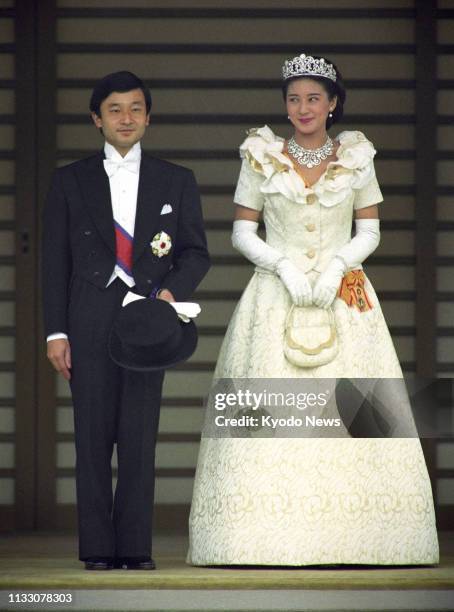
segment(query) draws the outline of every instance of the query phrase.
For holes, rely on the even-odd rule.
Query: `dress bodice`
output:
[[[373,159],[376,152],[371,142],[360,131],[343,131],[336,137],[338,142],[337,159],[329,163],[325,171],[315,183],[308,188],[290,160],[283,152],[284,139],[275,135],[268,126],[249,131],[249,135],[240,147],[240,153],[243,161],[234,200],[238,204],[257,210],[263,210],[267,243],[291,259],[304,273],[312,270],[319,272],[323,271],[337,251],[351,239],[353,211],[378,203],[383,200],[375,174]]]

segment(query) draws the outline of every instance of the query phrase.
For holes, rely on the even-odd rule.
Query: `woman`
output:
[[[283,94],[294,135],[286,142],[267,127],[252,130],[240,148],[243,163],[234,199],[237,203],[232,244],[257,267],[231,319],[218,359],[215,379],[305,378],[322,379],[402,379],[402,372],[376,294],[360,265],[379,245],[378,203],[383,201],[372,164],[376,150],[360,131],[343,131],[332,141],[326,130],[342,117],[345,92],[338,68],[326,59],[303,54],[285,62],[283,69]],[[266,565],[356,564],[437,564],[438,548],[431,488],[419,440],[415,437],[385,438],[352,437],[346,429],[339,437],[202,439],[197,469],[190,520],[190,547],[187,561],[195,565],[259,564]],[[291,304],[333,311],[339,352],[324,365],[299,368],[284,355],[285,324]],[[267,235],[266,243],[257,236],[259,214],[263,210]],[[352,217],[357,228],[351,239]]]

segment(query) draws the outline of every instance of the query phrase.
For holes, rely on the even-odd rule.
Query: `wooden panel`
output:
[[[439,267],[437,273],[438,282],[437,285],[437,289],[440,291],[454,291],[454,266],[447,266],[445,267]]]
[[[0,409],[0,433],[5,434],[13,434],[15,430],[15,412],[13,407],[2,406]]]
[[[454,363],[454,338],[450,337],[443,337],[437,339],[437,361],[440,363]]]
[[[437,131],[437,135],[438,149],[442,151],[448,150],[449,151],[453,151],[454,135],[454,126],[443,125],[438,127]]]
[[[4,337],[0,336],[0,362],[8,362],[12,364],[15,358],[15,339],[11,337]]]
[[[14,454],[15,450],[14,443],[0,442],[0,464],[3,469],[15,468],[15,463]]]
[[[0,267],[0,364],[3,371],[0,371],[0,468],[3,472],[0,481],[0,510],[2,517],[8,520],[14,517],[13,510],[16,499],[15,492],[16,444],[15,385],[15,361],[16,355],[15,328],[15,309],[9,292],[14,288],[15,270],[14,264],[15,248],[15,234],[14,230],[15,214],[15,199],[12,193],[15,176],[14,126],[15,112],[15,98],[12,84],[7,83],[0,91],[0,112],[2,121],[0,127],[0,184],[4,194],[0,198],[0,257],[6,265]],[[0,20],[0,43],[6,48],[15,42],[15,23],[12,17],[3,16]],[[12,79],[14,75],[14,65],[12,55],[1,52],[0,57],[0,79]]]
[[[1,149],[13,153],[15,141],[14,127],[11,125],[0,125],[0,135]]]
[[[361,0],[361,7],[370,8],[413,8],[413,0]],[[338,8],[349,8],[358,9],[358,0],[317,0],[317,9]],[[105,0],[58,0],[58,7],[85,7],[92,8],[96,7],[105,8]],[[250,8],[273,8],[282,9],[283,4],[281,0],[248,0],[247,6]],[[190,7],[210,8],[217,7],[224,9],[226,5],[224,0],[191,0]],[[305,0],[286,0],[285,6],[289,8],[313,8],[315,4],[311,1]],[[187,0],[166,0],[165,6],[185,9],[189,6]],[[128,3],[128,8],[139,7],[150,8],[150,0],[130,0]],[[244,8],[244,0],[229,0],[229,8]],[[125,8],[123,0],[109,0],[109,7]],[[449,3],[450,0],[440,0],[440,3]]]
[[[183,372],[172,370],[167,372],[164,383],[163,392],[164,398],[180,398],[184,388],[184,397],[187,401],[191,398],[199,398],[203,397],[208,393],[212,379],[212,372],[198,372],[196,376],[191,372]]]
[[[15,178],[15,166],[14,162],[6,160],[0,160],[0,184],[7,185],[13,185]]]
[[[12,54],[4,53],[1,55],[0,70],[0,79],[13,79],[15,74],[14,67],[14,57]]]
[[[9,195],[0,196],[0,221],[13,221],[15,216],[14,205],[15,207],[14,197]]]
[[[15,252],[15,233],[12,231],[0,231],[0,257],[5,255],[10,256],[14,256]]]
[[[130,18],[126,19],[104,18],[91,20],[87,19],[64,18],[58,20],[58,37],[60,42],[71,43],[131,43],[131,32],[134,33],[134,43],[194,43],[231,43],[237,41],[247,41],[248,44],[269,42],[274,44],[281,43],[300,45],[303,31],[305,46],[320,43],[320,20],[307,18],[303,23],[301,19],[276,17],[272,19],[255,18],[252,27],[249,19],[230,19],[226,17],[221,19],[175,19],[169,29],[169,19],[148,19]],[[366,19],[361,19],[361,26],[355,29],[355,44],[413,43],[414,38],[413,19],[392,20],[386,19]],[[323,21],[323,31],[325,39],[331,44],[352,42],[352,26],[351,19],[332,19]]]
[[[443,256],[451,256],[454,252],[454,231],[446,231],[444,232],[439,232],[437,238],[437,251],[438,255]]]
[[[454,469],[454,444],[450,443],[446,443],[440,442],[437,447],[437,464],[438,468],[443,469]]]
[[[10,291],[14,290],[15,286],[15,270],[13,266],[0,265],[0,277],[2,281],[1,284],[1,291]]]
[[[262,78],[276,78],[280,73],[282,62],[282,54],[269,54],[265,53],[255,54],[203,54],[188,53],[167,55],[163,53],[156,54],[142,53],[120,53],[115,59],[115,69],[125,70],[133,66],[136,73],[148,78],[152,75],[154,79],[172,77],[176,79],[181,78],[217,78],[221,73],[223,78],[256,78],[258,64]],[[414,75],[414,60],[412,55],[403,55],[387,54],[385,59],[382,55],[373,55],[365,53],[358,55],[339,54],[331,54],[331,58],[339,67],[348,66],[349,78],[359,78],[373,73],[375,79],[412,79]],[[91,53],[61,53],[58,58],[58,78],[70,78],[76,75],[80,78],[98,78],[102,74],[108,74],[112,69],[112,55],[107,53],[95,54]],[[446,75],[439,78],[452,78]]]
[[[439,185],[454,186],[454,161],[439,161],[437,164],[437,177]]]
[[[0,507],[14,504],[15,497],[14,492],[15,482],[13,478],[0,478]]]
[[[10,90],[0,90],[0,106],[1,112],[6,114],[10,114],[14,113],[15,105],[14,95],[14,91]],[[1,140],[2,144],[2,149],[6,145]]]
[[[5,326],[12,327],[15,325],[15,314],[14,303],[10,301],[0,301],[0,318],[1,324]]]
[[[437,483],[437,499],[440,506],[450,505],[454,505],[454,478],[438,478]]]
[[[454,78],[454,55],[444,55],[440,54],[438,57],[438,70],[437,74],[439,79],[450,79]]]
[[[454,103],[454,90],[442,90],[438,92],[437,110],[439,114],[450,115],[452,114]],[[454,33],[454,25],[451,23],[451,41]]]
[[[444,220],[454,221],[454,199],[451,195],[447,197],[441,197],[437,198],[437,203],[438,221],[446,221]]]
[[[14,22],[13,18],[9,18],[3,17],[0,21],[0,41],[3,43],[14,43]]]
[[[439,326],[452,326],[452,322],[454,321],[454,303],[451,301],[447,302],[439,302],[437,310],[437,320]]]

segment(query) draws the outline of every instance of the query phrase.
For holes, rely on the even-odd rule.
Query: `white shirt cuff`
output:
[[[55,333],[48,335],[46,341],[48,342],[48,341],[56,339],[68,339],[68,338],[67,334],[63,333]]]

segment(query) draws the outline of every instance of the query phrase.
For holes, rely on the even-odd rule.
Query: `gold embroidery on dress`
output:
[[[259,173],[263,173],[263,168],[262,166],[254,157],[249,151],[245,151],[245,156],[249,163],[253,169],[254,170]]]

